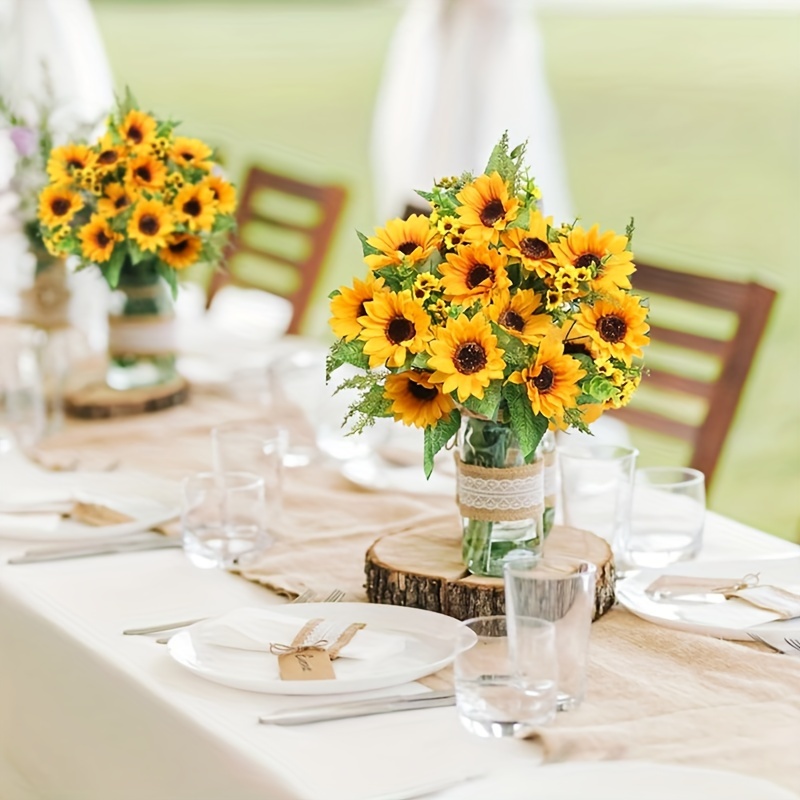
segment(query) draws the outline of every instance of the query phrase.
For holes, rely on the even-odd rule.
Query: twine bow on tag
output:
[[[324,638],[312,643],[297,645],[286,645],[279,643],[270,643],[270,647],[269,652],[274,655],[291,655],[313,649],[324,650],[328,643]]]

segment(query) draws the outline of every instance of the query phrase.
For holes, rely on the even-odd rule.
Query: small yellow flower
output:
[[[555,289],[548,289],[545,298],[545,304],[546,310],[551,311],[559,309],[565,303],[564,298],[559,290]]]
[[[433,304],[429,306],[428,310],[431,315],[438,324],[445,324],[449,317],[448,310],[449,310],[449,306],[445,300],[439,297]]]
[[[415,299],[421,302],[427,299],[430,295],[432,291],[437,291],[440,287],[440,280],[430,273],[426,272],[418,275],[414,282],[412,292]]]
[[[620,372],[614,366],[609,358],[598,358],[594,363],[597,373],[606,377],[611,377],[616,372]]]

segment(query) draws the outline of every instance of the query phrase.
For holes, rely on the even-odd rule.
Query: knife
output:
[[[284,709],[271,714],[259,717],[259,724],[294,725],[403,711],[453,705],[455,704],[455,694],[451,691],[440,691],[414,695],[397,695],[383,698],[352,702],[327,704],[305,709]]]
[[[12,565],[44,562],[119,553],[178,548],[183,547],[180,539],[163,537],[159,540],[152,541],[111,543],[111,542],[55,551],[51,547],[41,551],[28,551],[23,555],[10,558],[7,563]]]

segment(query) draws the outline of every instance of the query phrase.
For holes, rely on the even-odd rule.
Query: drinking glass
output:
[[[558,683],[557,706],[559,710],[570,710],[581,704],[585,694],[589,639],[595,599],[596,566],[580,559],[550,557],[534,558],[527,554],[504,563],[505,605],[510,630],[516,625],[518,619],[537,617],[554,623],[558,668]]]
[[[183,484],[182,513],[182,531],[184,552],[193,564],[202,568],[241,568],[256,560],[272,544],[266,526],[267,513],[263,479],[256,474],[244,472],[205,472],[186,477]]]
[[[622,544],[622,563],[629,568],[659,568],[675,562],[694,558],[701,548],[705,514],[705,484],[703,472],[689,468],[666,467],[650,467],[636,470],[630,528]]]
[[[467,620],[462,623],[457,635],[457,653],[454,664],[456,703],[460,720],[468,731],[482,737],[525,737],[536,727],[551,722],[555,715],[558,672],[554,626],[545,620],[519,616],[508,626],[506,616],[491,616]]]
[[[216,472],[248,472],[256,475],[263,480],[266,505],[271,532],[274,533],[282,511],[282,495],[283,461],[288,441],[288,431],[281,426],[259,421],[233,421],[216,426],[211,430],[213,466]]]
[[[0,449],[6,450],[15,446],[25,450],[36,444],[44,432],[46,424],[46,407],[40,367],[37,331],[31,328],[0,326]]]
[[[626,538],[630,520],[634,469],[638,452],[635,448],[610,445],[576,443],[559,450],[558,457],[561,479],[563,518],[566,525],[594,533],[607,541],[616,555],[620,552],[621,544]]]

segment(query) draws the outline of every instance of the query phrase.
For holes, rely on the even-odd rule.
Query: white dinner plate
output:
[[[657,600],[644,592],[655,579],[664,575],[706,577],[737,580],[749,573],[758,573],[760,585],[773,585],[800,594],[800,555],[779,558],[726,561],[680,563],[661,569],[646,569],[620,582],[616,588],[617,600],[626,608],[638,616],[663,626],[685,631],[701,633],[724,639],[749,640],[747,629],[757,626],[763,631],[800,632],[800,619],[776,621],[777,615],[736,598],[717,602],[702,602],[691,598]]]
[[[204,623],[198,623],[171,638],[168,645],[170,655],[180,664],[199,676],[223,685],[256,692],[293,695],[326,695],[386,688],[415,680],[440,670],[451,662],[455,654],[455,636],[460,624],[455,618],[424,610],[397,606],[360,603],[310,603],[281,606],[281,613],[304,619],[321,618],[346,622],[362,622],[376,632],[403,636],[406,642],[403,652],[380,660],[361,660],[342,658],[333,661],[336,680],[285,681],[268,676],[265,667],[275,656],[267,652],[236,649],[212,644],[203,640]]]
[[[426,479],[421,460],[419,464],[404,466],[390,462],[376,454],[368,457],[349,460],[343,463],[341,470],[344,477],[354,484],[362,488],[374,491],[408,492],[415,494],[453,496],[455,492],[455,474],[435,467],[430,479]]]
[[[740,800],[798,800],[798,796],[789,790],[763,779],[737,773],[705,768],[638,761],[600,761],[588,763],[573,762],[541,766],[534,765],[505,769],[487,777],[469,782],[437,795],[442,800],[485,800],[490,797],[505,800],[624,800]]]

